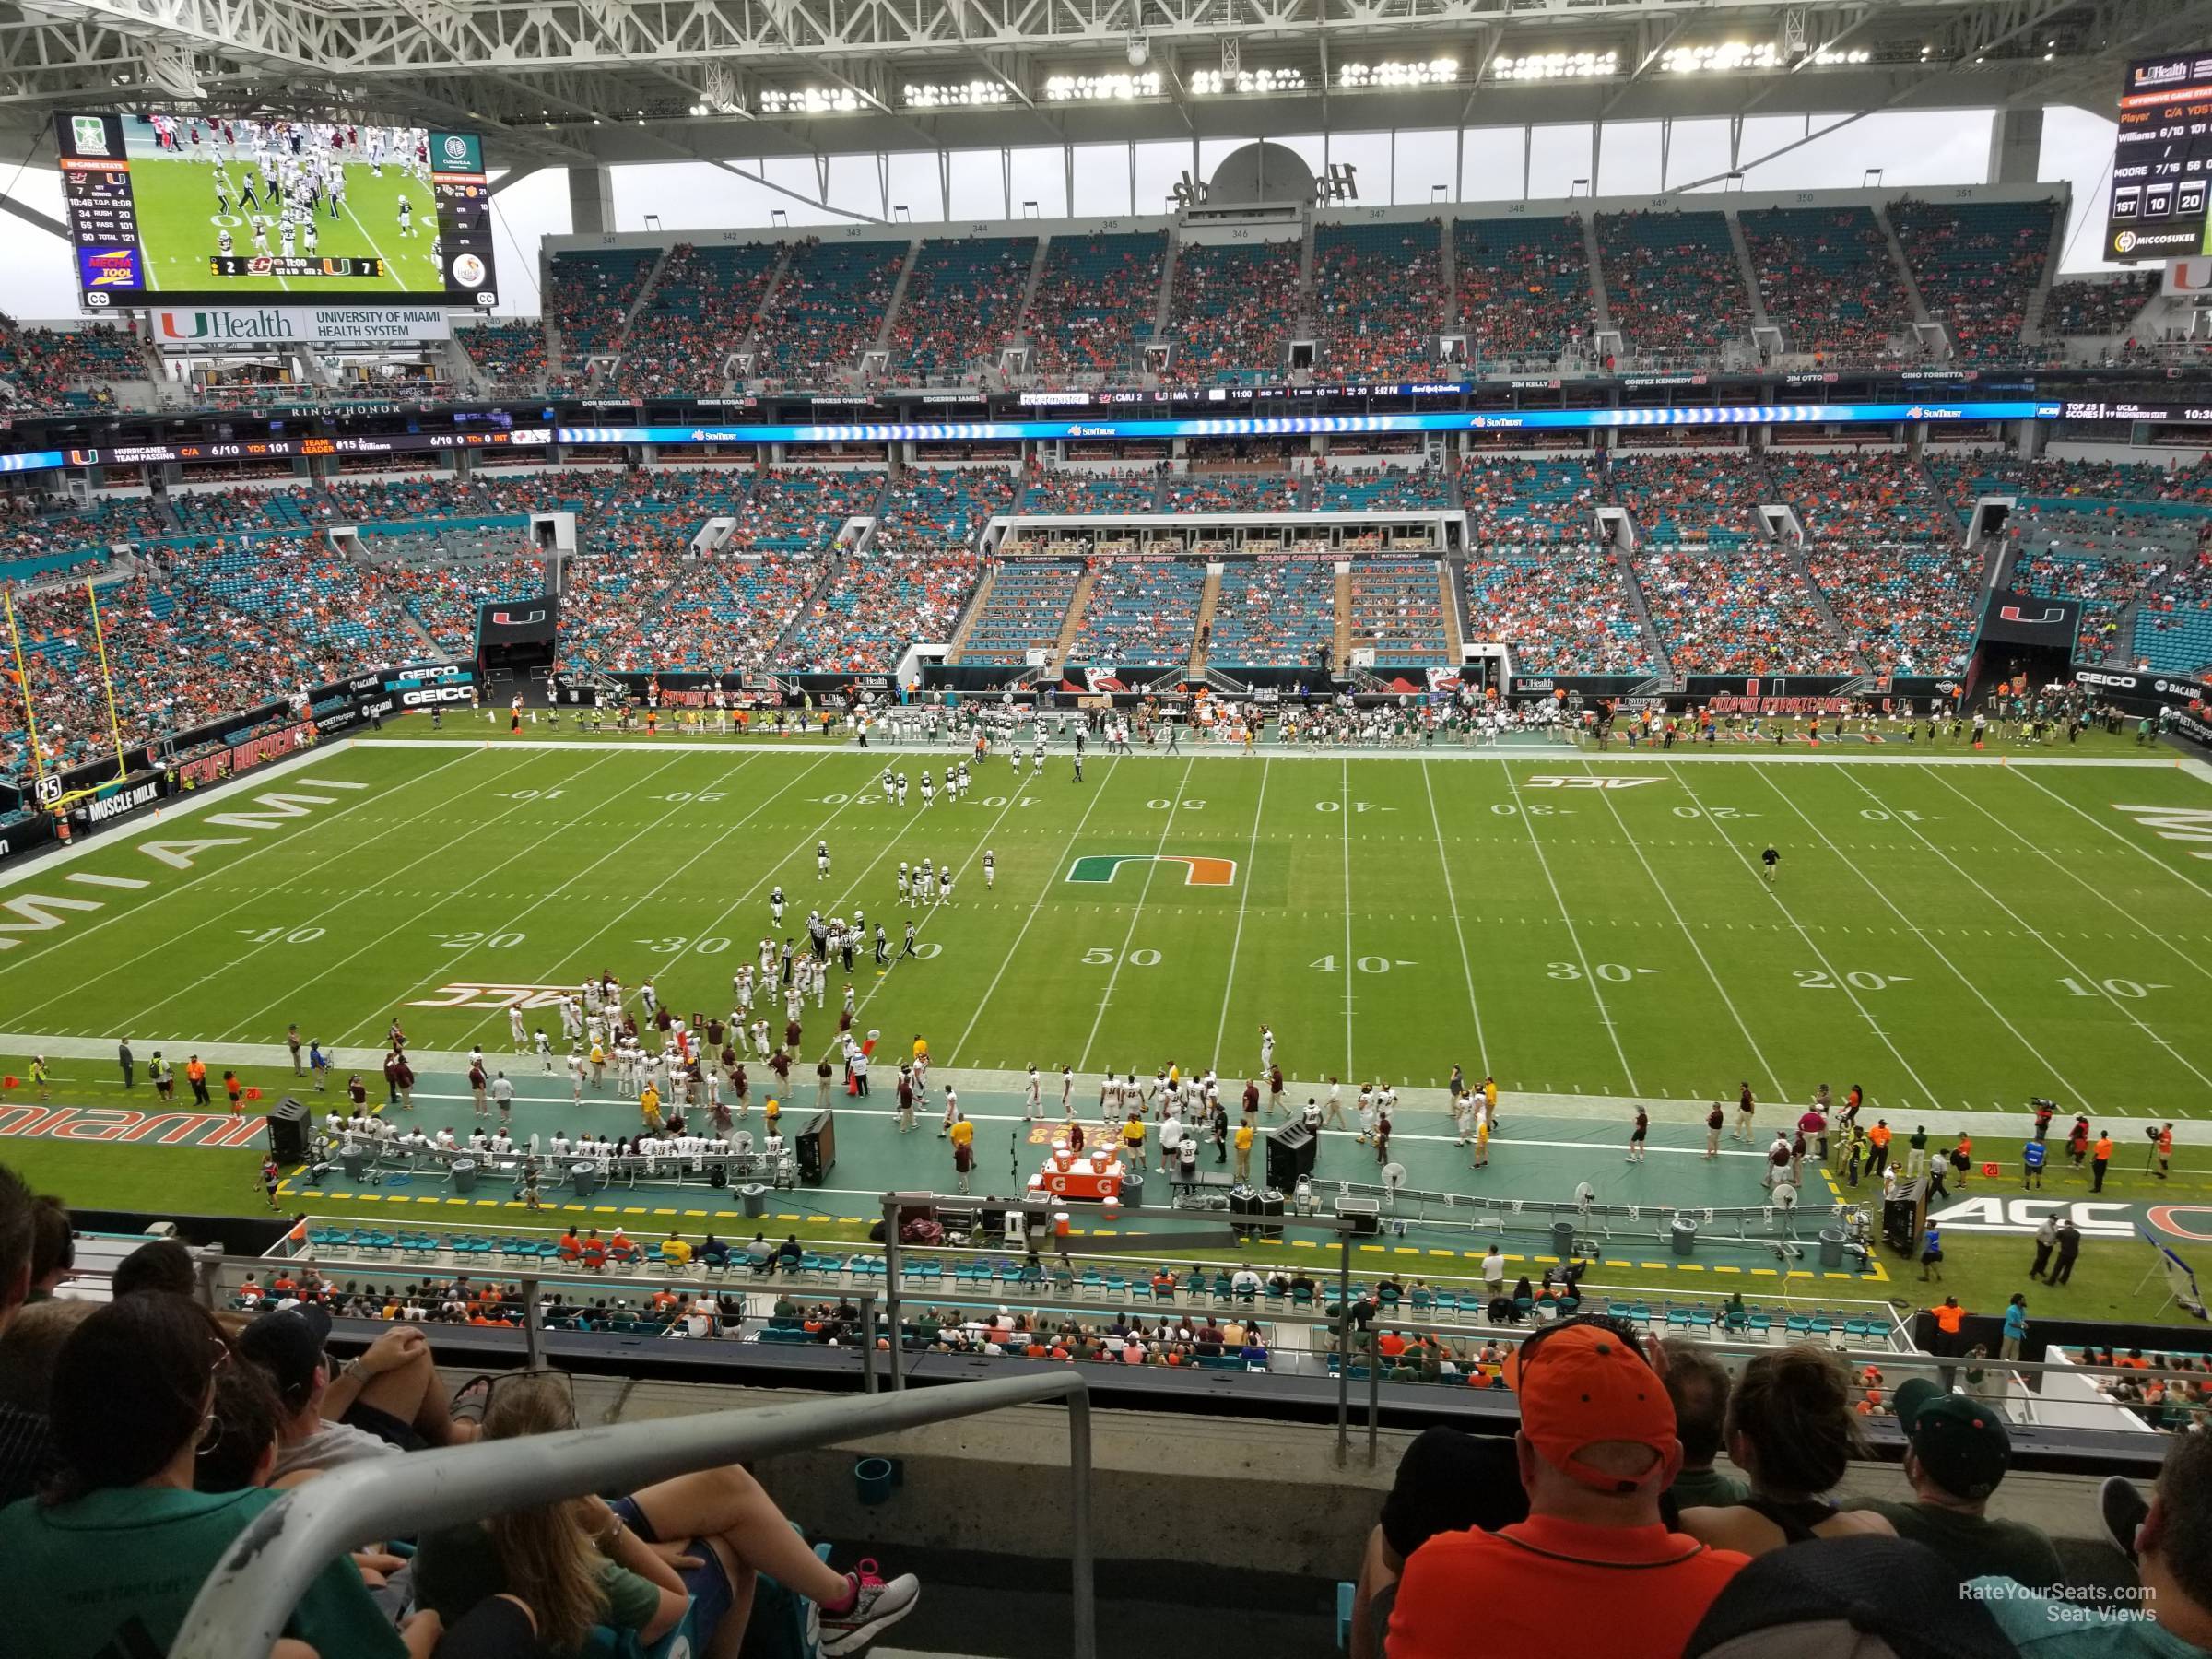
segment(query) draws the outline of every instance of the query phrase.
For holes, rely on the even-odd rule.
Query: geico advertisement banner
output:
[[[165,350],[219,350],[229,347],[259,348],[287,345],[319,347],[370,346],[449,339],[450,312],[437,307],[267,307],[220,309],[159,309],[150,315],[153,342]]]

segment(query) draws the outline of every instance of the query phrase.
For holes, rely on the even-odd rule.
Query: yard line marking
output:
[[[2124,909],[2100,888],[2080,877],[2069,865],[2058,858],[1977,801],[1938,777],[1936,781],[1971,806],[2100,900],[2135,927],[2146,930],[2139,935],[2165,947],[2206,980],[2212,980],[2212,971],[2194,959],[2167,935],[2149,929],[2146,924]]]
[[[1155,860],[1147,865],[1137,901],[1134,905],[1123,946],[1111,970],[1108,984],[1101,997],[1086,1044],[1077,1060],[1077,1071],[1088,1071],[1088,1058],[1119,977],[1119,972],[1129,953],[1130,943],[1140,921],[1149,888],[1159,865],[1158,856],[1168,841],[1194,761],[1186,760],[1185,771],[1179,782],[1155,848]]]
[[[966,1029],[947,1054],[945,1064],[948,1069],[956,1065],[984,1010],[993,1006],[995,993],[1042,904],[1058,889],[1067,852],[1077,844],[1090,816],[1100,800],[1118,766],[1118,759],[1109,759],[1107,771],[1100,777],[1100,788],[1092,794],[1091,800],[1047,872],[1040,893],[1029,909],[1006,953],[982,997],[978,999]]]
[[[1424,759],[1421,771],[1442,873],[1448,907],[1453,923],[1477,1042],[1478,1059],[1486,1077],[1492,1071],[1488,1053],[1483,1024],[1471,968],[1471,959],[1457,903],[1430,769]]]
[[[420,922],[438,909],[468,891],[470,883],[465,882],[445,894],[439,896],[403,917],[391,927],[324,967],[314,974],[287,985],[281,995],[258,1008],[231,1029],[232,1032],[245,1030],[256,1019],[276,1007],[288,997],[306,987],[327,978],[334,972],[394,936],[401,931]],[[444,842],[435,849],[435,853],[449,853],[462,839],[504,821],[506,818],[535,803],[537,797],[521,799],[453,840]],[[503,868],[560,834],[572,830],[575,827],[573,820],[558,824],[523,848],[502,859],[480,875],[488,876]],[[596,766],[582,768],[563,780],[563,785],[589,775]],[[354,1030],[373,1030],[373,1020]],[[408,986],[409,990],[424,982],[418,980]]]
[[[1912,934],[1920,938],[1961,984],[2008,1030],[2038,1064],[2045,1068],[2065,1091],[2077,1097],[2084,1110],[2090,1110],[2090,1103],[1988,996],[1974,980],[1957,966],[1940,946],[1935,944],[1930,931],[1916,924],[1861,866],[1830,839],[1824,830],[1760,768],[1754,772],[1831,850]],[[1835,973],[1830,964],[1822,960],[1834,983],[1857,1000],[1847,976]],[[1930,1093],[1931,1105],[1936,1097]]]
[[[1256,845],[1262,819],[1269,770],[1273,762],[1270,756],[1264,762],[1253,824],[1243,871],[1237,918],[1225,982],[1214,1060],[1215,1067],[1219,1067],[1226,1032],[1236,967],[1251,890],[1251,875],[1256,857]]]
[[[959,870],[955,872],[956,885],[965,881],[971,868],[976,862],[989,839],[996,830],[1006,816],[1023,798],[1022,786],[1018,781],[1011,784],[1006,804],[970,848]],[[896,956],[872,984],[856,999],[854,1025],[859,1025],[858,1016],[885,986],[904,958],[902,954]],[[942,904],[934,904],[924,912],[915,925],[917,937],[925,933],[930,922],[942,912]],[[867,867],[870,871],[887,855],[892,847],[888,845]],[[1116,763],[1110,758],[1106,772],[1100,778],[1101,788]],[[840,1051],[840,1045],[833,1041],[830,1048],[824,1051],[823,1058]],[[847,890],[848,894],[858,888],[856,883]],[[992,908],[998,908],[994,900]],[[857,800],[859,792],[854,794]],[[1093,805],[1097,798],[1094,794]]]
[[[2161,1048],[2208,1088],[2212,1087],[2212,1078],[2192,1063],[2170,1041],[2154,1030],[2099,981],[2091,978],[2048,935],[2034,927],[1941,848],[1845,768],[1843,774],[1873,802],[1892,813],[1893,819],[1976,889],[1990,904],[2002,911],[2075,974],[2093,986],[2104,999],[2155,1045]]]
[[[1352,933],[1352,909],[1350,853],[1350,819],[1353,814],[1349,789],[1348,758],[1340,762],[1342,780],[1338,817],[1342,826],[1345,899],[1344,906],[1346,957],[1343,971],[1345,978],[1345,1008],[1347,1046],[1345,1076],[1357,1076],[1354,1059],[1354,1001],[1356,969]]]
[[[28,955],[11,951],[0,965],[0,978],[17,969],[42,961],[45,956],[71,942],[85,939],[110,925],[143,916],[153,905],[228,874],[270,850],[298,844],[299,835],[288,835],[260,843],[246,853],[174,885],[165,885],[138,904],[93,924],[49,945],[45,949]],[[233,914],[267,896],[260,889],[253,889],[248,898],[177,934],[171,935],[89,981],[80,981],[69,987],[72,994],[110,973],[132,967],[147,958],[170,951],[179,941]],[[302,825],[302,834],[334,823],[368,806],[387,803],[392,796],[419,782],[429,781],[469,757],[466,750],[439,767],[404,780],[386,792],[370,791],[349,805]],[[424,813],[373,833],[355,846],[368,845],[447,806],[442,799]],[[265,787],[286,776],[295,787],[305,782],[291,772],[272,772],[248,776]],[[24,873],[56,867],[55,859],[32,860]],[[157,820],[148,818],[132,827],[133,840],[143,839],[137,832],[151,828]],[[211,807],[230,797],[217,795],[194,806]],[[189,806],[175,821],[194,823]],[[36,1006],[46,1007],[60,998],[51,998]],[[98,843],[87,842],[87,850],[99,851]],[[208,890],[226,890],[226,884]]]
[[[1514,800],[1515,815],[1521,819],[1577,955],[1584,982],[1590,988],[1601,1022],[1605,1025],[1623,1068],[1630,1095],[1640,1093],[1630,1064],[1577,929],[1554,877],[1510,765],[1501,771]]]
[[[2152,850],[2132,841],[2117,830],[2024,772],[2016,771],[2015,774],[2099,829],[2128,849],[2138,853],[2206,897],[2212,897],[2212,890],[2194,880],[2183,869],[2170,864]]]
[[[1630,831],[1614,797],[1615,792],[1602,788],[1596,791],[1607,806],[1622,834],[1700,961],[1760,1066],[1767,1071],[1775,1100],[1787,1100],[1788,1093],[1708,957],[1688,924],[1653,868],[1635,835]],[[1584,762],[1586,775],[1598,775]]]
[[[619,925],[654,896],[774,802],[800,783],[830,757],[824,755],[759,801],[747,812],[717,833],[642,893],[633,897],[608,925]],[[794,845],[791,853],[784,855],[785,860],[799,855],[808,839],[819,839],[822,830],[853,802],[850,796]],[[718,791],[751,763],[749,756],[702,790],[693,793],[695,805],[699,795]],[[594,863],[577,872],[578,877],[626,849],[653,826],[648,823]],[[570,880],[537,899],[511,918],[505,927],[525,916],[576,880],[572,876]],[[555,972],[589,949],[606,931],[603,926],[598,936],[569,951],[554,963]],[[465,1039],[490,1023],[492,1015],[488,1013],[463,1034]],[[757,891],[768,877],[766,874],[757,878],[739,901]]]
[[[1842,989],[1854,1008],[1865,1021],[1870,1031],[1880,1040],[1930,1106],[1936,1104],[1938,1097],[1924,1082],[1861,1000],[1843,974],[1838,971],[1771,886],[1765,888],[1776,906],[1838,988]],[[1758,879],[1758,872],[1749,859],[1721,827],[1682,777],[1672,760],[1665,762],[1703,819],[1754,878]],[[1910,1103],[1900,1101],[1898,1109],[1901,1110]]]

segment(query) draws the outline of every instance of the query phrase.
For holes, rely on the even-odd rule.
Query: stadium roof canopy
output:
[[[521,167],[1037,146],[1313,133],[2071,104],[2109,111],[2126,59],[2212,44],[2211,0],[41,0],[0,6],[0,124],[26,134],[64,106],[330,112],[486,133],[492,164]]]

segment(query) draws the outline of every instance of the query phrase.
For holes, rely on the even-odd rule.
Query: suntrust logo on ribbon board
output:
[[[156,311],[153,314],[154,343],[167,349],[216,348],[230,344],[255,345],[288,343],[308,346],[357,346],[449,339],[449,312],[433,307],[270,307]]]

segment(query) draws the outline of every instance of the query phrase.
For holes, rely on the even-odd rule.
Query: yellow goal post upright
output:
[[[33,774],[33,804],[57,816],[69,806],[126,778],[123,741],[105,646],[95,582],[88,577],[86,590],[113,748],[115,773],[113,779],[73,790],[65,789],[62,775],[47,771],[40,745],[34,704],[29,687],[28,665],[20,636],[20,625],[10,594],[0,589],[0,608],[5,614],[18,693],[22,703]]]

